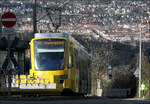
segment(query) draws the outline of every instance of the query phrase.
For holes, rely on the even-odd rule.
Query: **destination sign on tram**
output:
[[[62,41],[47,41],[43,42],[39,41],[36,43],[39,45],[43,45],[41,44],[46,45],[61,45],[65,43]]]
[[[40,47],[45,48],[51,48],[49,49],[54,48],[64,48],[65,46],[65,40],[61,39],[40,39],[42,40],[38,40],[34,41],[34,43],[37,48],[42,48]]]

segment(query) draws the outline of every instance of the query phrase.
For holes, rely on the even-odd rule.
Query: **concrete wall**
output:
[[[131,92],[130,89],[97,89],[97,96],[106,97],[113,97],[111,98],[115,97],[119,98],[128,97],[129,96]]]

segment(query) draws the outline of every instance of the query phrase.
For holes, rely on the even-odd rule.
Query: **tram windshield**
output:
[[[38,70],[60,70],[64,69],[64,63],[65,53],[64,55],[65,51],[65,40],[61,39],[42,39],[38,40],[35,40],[34,43],[34,49],[35,69]]]

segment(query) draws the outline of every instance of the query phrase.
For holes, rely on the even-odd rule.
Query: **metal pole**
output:
[[[11,95],[11,71],[12,69],[11,69],[12,67],[11,67],[11,62],[10,61],[11,59],[10,59],[10,52],[11,51],[10,48],[11,48],[11,43],[10,43],[10,35],[11,35],[11,33],[9,33],[9,31],[8,31],[8,50],[7,50],[7,55],[8,55],[7,77],[8,77],[8,95],[10,96]],[[9,29],[8,29],[9,30]]]
[[[0,21],[0,35],[2,35],[2,25]],[[1,17],[1,13],[0,15]]]
[[[2,35],[2,23],[0,21],[0,35]],[[0,12],[0,18],[2,14]]]
[[[36,0],[33,0],[33,34],[37,32],[37,28],[36,17]]]
[[[140,34],[139,47],[139,98],[141,98],[141,38],[142,32],[141,34],[142,28],[140,26]]]

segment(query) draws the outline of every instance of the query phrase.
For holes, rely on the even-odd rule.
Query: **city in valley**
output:
[[[31,102],[29,103],[52,103],[56,104],[61,102],[69,104],[73,102],[77,103],[102,104],[128,104],[148,104],[150,101],[150,27],[150,0],[1,0],[0,3],[0,77],[0,103],[11,104]]]

